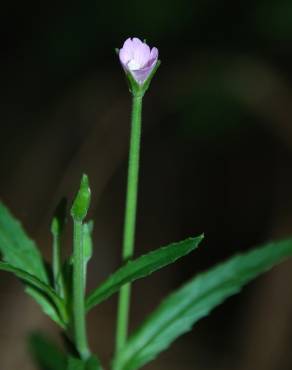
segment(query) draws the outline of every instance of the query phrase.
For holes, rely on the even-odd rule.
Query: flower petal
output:
[[[158,49],[155,47],[153,47],[150,54],[150,59],[158,59]]]
[[[128,38],[124,43],[122,48],[120,49],[119,53],[119,57],[122,64],[125,65],[134,57],[134,46],[131,38]]]
[[[139,38],[135,37],[132,39],[133,46],[136,48],[139,48],[143,43]]]
[[[144,43],[141,42],[139,45],[138,43],[136,48],[135,46],[134,53],[134,59],[137,65],[139,65],[139,68],[143,68],[147,63],[149,61],[150,53],[150,49],[148,45]]]

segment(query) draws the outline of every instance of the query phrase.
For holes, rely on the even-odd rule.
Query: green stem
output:
[[[74,236],[73,259],[73,318],[74,332],[75,344],[78,351],[82,359],[86,359],[90,356],[90,352],[88,346],[86,331],[85,301],[85,289],[84,258],[83,235],[83,228],[82,221],[74,219]]]
[[[132,109],[130,146],[129,155],[128,174],[127,189],[124,227],[123,248],[122,256],[124,262],[132,258],[134,250],[135,227],[136,221],[137,195],[138,185],[139,162],[141,131],[142,96],[133,96]],[[126,284],[121,288],[119,296],[117,321],[116,342],[116,353],[124,346],[127,338],[131,288],[130,284]]]

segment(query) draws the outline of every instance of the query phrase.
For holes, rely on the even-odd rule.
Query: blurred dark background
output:
[[[46,258],[50,258],[50,240],[49,226],[53,210],[61,196],[67,196],[71,201],[83,171],[89,174],[94,195],[90,215],[95,221],[95,253],[90,265],[88,287],[92,288],[120,264],[130,111],[130,98],[114,48],[120,47],[127,37],[136,36],[159,48],[162,64],[144,100],[143,134],[137,230],[137,255],[173,241],[204,232],[206,237],[203,246],[189,257],[143,281],[134,284],[131,328],[135,327],[158,303],[162,297],[199,271],[203,270],[235,253],[270,240],[289,236],[292,231],[292,67],[292,3],[288,0],[221,1],[217,0],[133,1],[19,1],[1,3],[0,114],[1,135],[0,156],[0,196],[39,244]],[[287,370],[292,368],[292,296],[291,292],[292,264],[290,260],[244,289],[241,295],[232,298],[196,326],[193,331],[180,339],[154,363],[144,367],[150,370]],[[25,344],[26,337],[31,330],[42,328],[57,337],[58,332],[30,298],[23,294],[21,285],[8,275],[1,273],[0,286],[0,369],[34,369]],[[116,303],[116,297],[92,311],[89,317],[90,346],[107,362],[112,354]],[[71,250],[70,223],[66,237],[66,254]]]

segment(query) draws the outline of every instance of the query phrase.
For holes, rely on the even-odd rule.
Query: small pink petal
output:
[[[135,49],[134,54],[134,58],[137,62],[138,65],[139,63],[140,68],[142,68],[146,65],[149,60],[150,54],[150,49],[148,45],[144,43],[142,43]]]
[[[153,47],[150,54],[150,58],[153,59],[157,59],[158,57],[158,49],[155,47]]]
[[[131,52],[135,49],[134,48],[133,42],[131,38],[128,38],[124,43],[122,49],[126,49],[124,50]]]
[[[122,64],[125,65],[133,58],[134,53],[134,49],[133,47],[131,38],[128,38],[124,43],[122,48],[120,49],[119,53],[119,57]]]
[[[134,37],[132,40],[133,45],[135,48],[139,48],[143,43],[139,38]]]

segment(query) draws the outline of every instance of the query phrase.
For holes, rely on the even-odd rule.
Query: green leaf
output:
[[[85,370],[85,362],[79,359],[80,358],[73,357],[69,356],[71,357],[68,357],[68,362],[66,370]]]
[[[208,314],[215,307],[222,303],[225,299],[234,294],[239,292],[243,285],[245,284],[284,259],[292,255],[292,239],[271,244],[234,257],[227,261],[194,278],[162,302],[160,306],[154,311],[131,337],[126,345],[114,360],[114,370],[134,370],[140,368],[153,359],[162,351],[166,349],[177,337],[190,330],[195,323]]]
[[[35,277],[36,276],[31,275],[25,271],[18,269],[13,266],[9,265],[8,263],[0,262],[0,270],[12,273],[26,284],[28,289],[27,293],[29,293],[44,309],[44,305],[46,305],[46,313],[53,312],[53,310],[57,310],[58,314],[63,318],[58,320],[63,328],[67,320],[67,315],[65,311],[64,304],[63,300],[58,296],[50,286],[44,283]],[[49,310],[49,305],[52,307]],[[46,303],[43,301],[46,299]],[[53,313],[53,319],[54,315]]]
[[[29,348],[34,360],[38,366],[39,370],[64,370],[66,367],[67,359],[65,354],[50,340],[40,333],[37,332],[30,335],[29,340]]]
[[[186,255],[196,248],[203,238],[203,235],[193,238],[189,238],[183,241],[171,244],[167,246],[158,249],[129,262],[114,273],[100,286],[92,292],[91,292],[86,300],[86,308],[89,310],[109,297],[120,289],[124,284],[129,283],[146,276],[161,268],[174,262],[178,259]]]
[[[96,356],[91,356],[87,361],[86,366],[86,370],[102,370],[101,364],[100,363]]]
[[[78,358],[72,357],[71,356],[68,358],[68,362],[66,370],[102,370],[102,368],[99,361],[96,356],[92,356],[87,360],[85,360],[85,361]]]
[[[38,290],[33,287],[29,286],[25,287],[25,292],[33,298],[41,307],[44,313],[50,317],[53,321],[57,323],[60,327],[65,328],[64,324],[60,318],[58,311],[56,307],[51,301],[48,297]]]
[[[72,357],[70,356],[68,359],[67,367],[66,370],[85,370],[85,362],[82,360],[78,358]]]
[[[48,279],[43,260],[40,253],[35,244],[25,233],[20,223],[15,219],[7,208],[0,202],[0,251],[3,255],[3,259],[10,264],[33,275],[43,282],[47,283]]]

